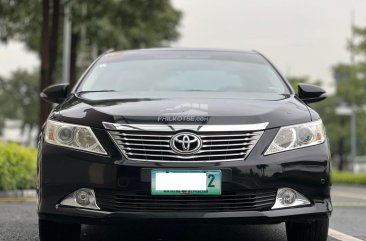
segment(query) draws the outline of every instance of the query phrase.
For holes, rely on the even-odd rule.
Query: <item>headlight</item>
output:
[[[271,144],[266,151],[264,155],[267,155],[284,151],[305,147],[320,144],[324,142],[326,138],[325,130],[322,121],[318,119],[318,121],[295,125],[283,127],[281,127]]]
[[[91,152],[102,154],[107,154],[106,152],[97,139],[90,127],[65,123],[48,120],[46,125],[45,132],[45,140],[47,143],[76,149]]]

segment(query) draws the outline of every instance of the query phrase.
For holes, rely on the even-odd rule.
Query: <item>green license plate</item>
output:
[[[157,170],[151,170],[151,194],[154,195],[221,195],[221,170]]]

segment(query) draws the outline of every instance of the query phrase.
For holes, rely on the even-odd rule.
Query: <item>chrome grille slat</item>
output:
[[[146,142],[144,141],[149,142],[170,142],[170,139],[164,140],[157,140],[153,139],[155,140],[145,139],[137,139],[125,138],[121,138],[115,137],[115,140],[119,140],[134,141],[142,141]]]
[[[131,151],[136,151],[153,152],[163,152],[176,153],[172,150],[166,149],[150,149],[136,148],[126,147],[123,149]],[[248,148],[238,148],[234,149],[224,149],[206,150],[201,150],[196,153],[216,152],[223,152],[238,151],[242,151],[250,149]]]
[[[107,131],[122,153],[128,160],[139,161],[164,162],[210,162],[233,161],[241,161],[245,159],[253,148],[263,133],[261,130],[255,131],[226,131],[222,130],[212,131],[192,132],[199,136],[202,140],[202,146],[200,150],[195,153],[187,154],[176,153],[170,146],[170,142],[171,138],[181,131],[188,131],[184,129],[177,131],[134,130],[113,130]]]
[[[129,136],[137,136],[142,137],[140,136],[145,137],[152,137],[156,138],[157,137],[170,138],[173,136],[171,135],[154,135],[138,134],[129,134],[124,133],[120,134],[115,134],[117,135],[126,137]]]
[[[177,154],[178,155],[163,155],[166,157],[178,158],[183,159],[190,159],[194,158],[207,157],[207,155],[197,155],[181,156]],[[246,153],[242,152],[241,153],[223,154],[208,155],[211,157],[216,157],[233,156],[241,156],[245,154]],[[142,154],[144,153],[139,154],[130,152],[125,152],[129,155],[142,155],[150,157],[159,157],[162,155],[152,154]]]
[[[204,138],[208,138],[223,137],[232,137],[239,136],[237,137],[251,136],[255,136],[259,134],[253,133],[248,133],[246,134],[234,134],[224,135],[226,134],[218,135],[202,135],[199,137]]]
[[[202,142],[227,142],[242,141],[250,141],[253,139],[248,138],[245,138],[241,139],[218,139],[206,140],[202,140]]]
[[[214,145],[209,144],[205,144],[205,145],[202,149],[205,147],[209,147],[209,148],[213,147],[217,147],[230,146],[247,146],[251,144],[252,143],[245,143],[241,142],[243,143],[238,143],[222,144],[212,144]]]
[[[120,145],[127,146],[146,146],[146,144],[136,143],[131,143],[125,142],[122,144]],[[149,146],[154,147],[166,147],[170,148],[170,146],[168,145],[152,144],[149,144]]]

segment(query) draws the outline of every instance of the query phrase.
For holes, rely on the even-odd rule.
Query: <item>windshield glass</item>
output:
[[[258,92],[283,94],[289,92],[283,81],[272,67],[266,62],[258,57],[254,58],[234,58],[222,57],[218,58],[214,56],[206,55],[193,56],[188,55],[162,56],[159,55],[129,58],[116,57],[112,55],[103,59],[96,64],[85,78],[77,92],[84,91],[117,91],[121,92],[132,91],[199,91],[222,92]]]

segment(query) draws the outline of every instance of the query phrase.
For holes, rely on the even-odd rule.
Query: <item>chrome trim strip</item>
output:
[[[260,123],[254,124],[228,125],[188,125],[170,124],[172,125],[164,124],[121,124],[115,123],[103,122],[103,125],[106,129],[111,130],[147,131],[172,131],[189,130],[199,132],[214,132],[237,131],[255,131],[264,130],[268,126],[269,122]]]
[[[177,160],[173,161],[169,160],[151,160],[133,158],[129,158],[128,161],[144,162],[151,163],[211,163],[224,162],[239,161],[243,161],[243,158],[232,159],[216,160],[206,160],[202,161],[184,160]]]
[[[171,155],[164,155],[164,157],[178,158],[181,159],[190,159],[194,158],[217,157],[234,156],[238,156],[245,155],[245,153],[243,152],[238,152],[240,153],[222,154],[217,154],[209,155],[209,156],[204,154],[202,155],[193,155],[189,156]],[[142,154],[139,156],[144,156],[144,155],[148,157],[159,157],[162,155],[154,154]],[[126,154],[131,155],[135,155],[136,157],[136,154],[134,154],[131,152],[126,151]],[[172,162],[174,162],[173,160]]]
[[[123,148],[130,152],[131,153],[136,150],[137,151],[156,152],[164,152],[177,154],[177,153],[170,149],[152,149],[134,148],[127,147]],[[211,152],[227,152],[228,150],[229,149],[218,149],[210,150],[211,149],[205,150],[207,149],[203,150],[202,149],[196,152],[195,153],[195,154]],[[248,150],[251,148],[247,148],[243,147],[241,148],[236,148],[230,149],[229,150],[230,151],[237,151]],[[188,158],[192,158],[196,155],[191,155],[193,156],[187,156]],[[144,155],[148,156],[151,154],[146,154]],[[132,155],[137,155],[136,153]],[[142,153],[141,155],[143,155]]]

